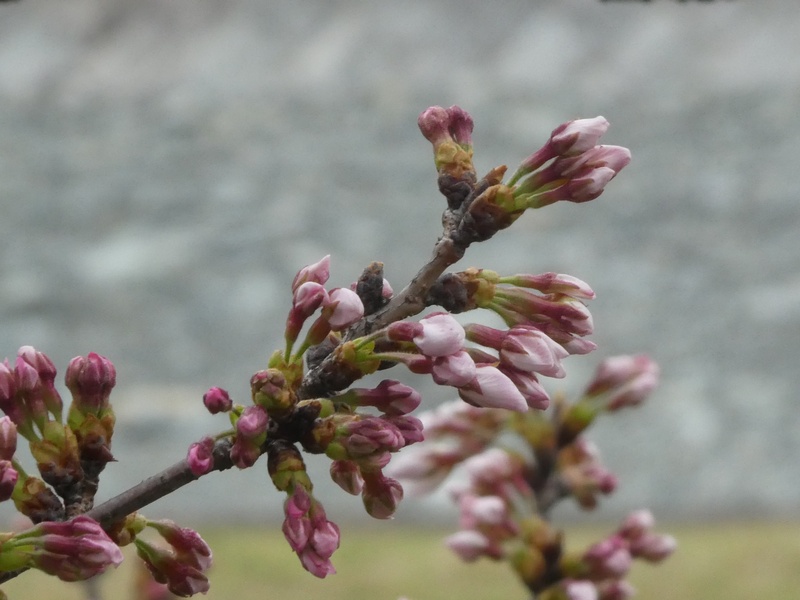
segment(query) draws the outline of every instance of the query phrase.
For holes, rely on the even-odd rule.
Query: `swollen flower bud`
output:
[[[73,402],[71,410],[86,414],[92,414],[99,415],[108,405],[108,400],[110,393],[116,382],[116,371],[112,362],[101,355],[92,352],[86,357],[76,357],[71,360],[66,372],[66,384],[73,396]]]
[[[214,462],[213,452],[214,448],[214,440],[208,436],[197,442],[191,444],[187,456],[187,461],[191,471],[196,476],[201,476],[213,470]]]
[[[203,402],[208,411],[212,414],[231,411],[233,403],[227,391],[218,387],[212,387],[203,395]]]
[[[323,317],[328,321],[331,330],[336,331],[342,330],[359,321],[364,315],[364,306],[359,296],[352,290],[345,288],[336,288],[330,292],[323,313]]]
[[[612,411],[641,404],[644,400],[657,386],[659,377],[659,366],[646,355],[636,355],[634,356],[618,356],[607,359],[601,363],[596,372],[594,378],[584,393],[585,398],[595,403],[600,402],[607,410]]]
[[[319,284],[324,284],[328,281],[330,273],[330,255],[327,255],[318,262],[304,267],[296,274],[292,283],[292,291],[294,292],[303,284],[307,282],[313,282]]]

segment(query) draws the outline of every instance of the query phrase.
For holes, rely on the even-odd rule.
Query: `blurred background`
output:
[[[99,496],[108,497],[183,456],[189,443],[225,424],[203,413],[200,397],[212,385],[225,387],[237,401],[247,399],[249,378],[280,345],[292,278],[299,267],[332,254],[332,285],[348,285],[373,259],[385,262],[387,276],[397,291],[425,261],[439,233],[443,201],[437,192],[431,149],[415,127],[418,113],[429,106],[459,104],[475,117],[475,161],[480,173],[500,164],[514,165],[541,145],[556,125],[574,118],[604,115],[612,124],[603,142],[631,147],[634,160],[597,201],[582,205],[557,205],[529,214],[496,238],[470,249],[463,263],[510,273],[556,271],[578,276],[593,285],[596,353],[567,361],[568,379],[548,382],[549,390],[579,391],[601,358],[618,353],[649,352],[662,366],[663,384],[646,407],[601,422],[592,432],[607,465],[621,477],[620,490],[601,506],[606,519],[649,505],[660,519],[796,517],[800,503],[798,407],[800,331],[800,209],[795,178],[800,150],[800,49],[794,0],[713,2],[564,0],[548,2],[426,0],[401,3],[156,0],[21,1],[0,7],[0,356],[13,356],[20,345],[31,344],[48,353],[62,372],[71,357],[95,350],[117,365],[115,464],[107,469]],[[261,468],[204,479],[156,505],[149,513],[243,521],[276,517],[282,500]],[[364,519],[359,500],[336,492],[323,495],[333,520]],[[397,518],[415,521],[445,508],[407,501]],[[428,406],[452,398],[445,390],[427,387]],[[326,487],[325,462],[319,462],[315,482]]]

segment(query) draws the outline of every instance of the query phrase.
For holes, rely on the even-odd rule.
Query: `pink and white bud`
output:
[[[182,562],[171,550],[152,545],[137,537],[134,541],[138,555],[143,561],[148,570],[156,581],[166,585],[172,593],[179,596],[186,597],[199,593],[207,593],[210,587],[207,577],[203,571],[192,565]]]
[[[379,472],[363,472],[364,486],[362,493],[362,500],[367,513],[375,519],[388,519],[392,517],[404,495],[403,488],[397,480],[385,476]]]
[[[570,179],[581,176],[591,169],[608,168],[616,174],[629,164],[631,159],[631,154],[629,149],[619,146],[599,145],[575,157],[559,159],[553,163],[552,169],[556,176]]]
[[[633,556],[637,558],[641,558],[649,562],[654,563],[660,562],[670,556],[677,548],[677,540],[672,536],[664,534],[647,533],[635,539],[630,541],[630,551]]]
[[[483,534],[475,530],[461,530],[447,537],[444,542],[446,546],[457,554],[460,558],[466,562],[472,562],[483,556],[492,555],[497,554],[496,549],[493,549],[491,541]]]
[[[85,357],[80,356],[72,359],[69,364],[65,376],[66,384],[72,394],[73,400],[72,409],[85,414],[98,414],[102,409],[107,408],[109,395],[116,382],[116,371],[112,362],[99,354],[92,352]]]
[[[629,572],[633,560],[626,541],[616,534],[592,545],[583,555],[583,559],[589,568],[593,579],[614,578],[618,579],[624,577]]]
[[[10,499],[12,495],[19,477],[18,473],[10,460],[2,459],[0,462],[0,503]]]
[[[349,460],[332,460],[330,467],[330,475],[332,480],[341,488],[346,492],[352,495],[357,495],[362,492],[364,483],[357,464]]]
[[[535,289],[545,294],[561,294],[584,300],[591,300],[595,299],[595,293],[587,283],[571,275],[549,272],[536,275],[523,274],[500,278],[501,282],[518,286]]]
[[[589,581],[579,580],[568,580],[561,583],[567,600],[599,600],[598,591],[594,583]]]
[[[438,357],[433,360],[433,365],[431,371],[432,378],[439,385],[445,385],[455,387],[461,387],[469,384],[476,376],[476,364],[472,357],[465,351],[460,351],[447,356]]]
[[[476,367],[476,376],[470,383],[465,386],[458,388],[459,397],[470,404],[487,408],[503,408],[509,410],[524,412],[529,408],[526,400],[511,380],[498,369],[492,366],[480,365]]]
[[[650,531],[655,527],[655,519],[651,511],[646,508],[631,512],[624,520],[618,530],[619,535],[626,539],[633,540]]]
[[[322,285],[316,282],[308,281],[299,286],[294,292],[293,297],[293,305],[292,312],[296,314],[298,318],[305,320],[310,316],[321,306],[329,301],[328,293]]]
[[[572,178],[564,187],[565,195],[564,200],[575,203],[581,203],[593,200],[600,196],[604,190],[606,185],[618,174],[613,170],[607,167],[600,167],[588,170]]]
[[[636,590],[627,580],[621,579],[610,579],[597,583],[597,587],[599,596],[599,600],[631,600],[636,594]]]
[[[454,140],[462,146],[467,147],[473,146],[471,136],[473,131],[474,125],[472,117],[467,112],[457,105],[452,105],[447,111],[449,118],[449,130]]]
[[[423,425],[420,419],[410,415],[386,415],[381,418],[395,426],[401,434],[405,442],[404,447],[423,441],[424,437],[423,432]]]
[[[382,297],[387,300],[392,298],[394,294],[392,287],[387,279],[383,279],[382,293]]]
[[[210,437],[204,437],[201,441],[191,444],[187,456],[187,462],[191,471],[195,476],[199,477],[210,472],[213,468],[214,464],[213,449],[214,451],[214,440]]]
[[[330,255],[327,255],[316,263],[303,267],[295,276],[292,283],[292,291],[295,292],[303,284],[307,282],[313,282],[319,284],[324,284],[328,281],[330,274]]]
[[[57,576],[64,581],[78,581],[87,579],[104,571],[110,566],[118,566],[123,558],[120,549],[108,536],[96,521],[82,515],[65,522],[45,521],[3,543],[4,547],[20,545],[20,550],[28,554],[28,560],[25,565],[41,570],[48,574]]]
[[[204,572],[212,566],[212,551],[208,545],[197,532],[191,529],[179,527],[175,522],[167,519],[155,521],[148,521],[148,525],[156,530],[172,548],[178,561]]]
[[[359,296],[352,290],[345,288],[336,288],[330,292],[323,313],[333,331],[340,331],[359,321],[364,316],[364,309],[363,304]]]
[[[258,439],[265,435],[269,422],[269,417],[266,410],[259,405],[252,405],[245,408],[236,423],[236,428],[237,438],[241,437],[248,440],[253,440]]]
[[[594,118],[579,119],[567,122],[559,126],[552,131],[549,141],[554,153],[563,156],[576,156],[594,147],[602,136],[606,133],[609,127],[609,123],[602,115]]]
[[[418,118],[418,125],[423,136],[435,146],[452,139],[449,131],[451,118],[449,111],[443,107],[437,106],[433,106],[423,111]]]
[[[513,368],[504,367],[500,364],[499,368],[513,383],[525,399],[530,408],[538,410],[546,410],[550,404],[550,398],[547,392],[538,380],[534,374],[517,370]]]
[[[500,350],[500,357],[501,363],[505,363],[522,372],[537,373],[547,376],[558,378],[564,377],[565,371],[560,360],[570,355],[564,348],[538,329],[530,327],[515,326],[511,328],[503,340]]]
[[[0,420],[0,459],[8,460],[12,460],[16,451],[17,445],[17,427],[9,416],[3,416]]]
[[[345,450],[349,459],[357,459],[378,453],[389,452],[395,452],[404,447],[406,443],[402,433],[392,422],[380,417],[364,416],[358,419],[352,420],[337,428],[336,435],[336,440]]]
[[[209,413],[214,414],[225,412],[229,412],[231,410],[233,403],[227,391],[218,387],[212,387],[203,395],[203,402]]]
[[[623,355],[609,358],[602,362],[599,366],[592,381],[584,392],[586,397],[600,399],[609,411],[614,411],[626,407],[636,406],[642,403],[658,385],[660,370],[657,364],[646,355]]]
[[[455,354],[463,349],[465,334],[463,327],[451,314],[439,312],[429,315],[420,320],[419,324],[422,328],[421,332],[413,337],[413,341],[417,347],[426,357],[441,357]]]

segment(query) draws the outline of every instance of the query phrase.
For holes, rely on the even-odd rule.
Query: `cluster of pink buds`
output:
[[[594,544],[581,553],[565,553],[560,560],[560,567],[565,579],[543,593],[539,597],[547,600],[560,598],[563,592],[582,590],[582,594],[577,598],[593,598],[597,600],[625,600],[634,596],[636,590],[626,579],[635,558],[652,563],[658,563],[670,556],[675,550],[677,546],[675,539],[671,536],[654,532],[655,521],[649,510],[638,510],[630,514],[616,531],[604,539]]]
[[[68,521],[60,522],[50,521],[42,522],[24,531],[12,534],[0,534],[0,571],[11,571],[24,568],[33,568],[58,577],[64,581],[78,581],[87,579],[105,571],[110,566],[117,567],[121,562],[123,557],[119,548],[93,519],[80,515]]]
[[[617,356],[602,362],[584,394],[574,404],[560,397],[552,410],[521,413],[473,408],[454,402],[421,416],[427,440],[397,458],[390,473],[419,491],[431,491],[455,469],[466,472],[466,483],[451,486],[451,494],[460,511],[460,530],[445,541],[463,560],[472,561],[482,557],[506,561],[538,599],[587,598],[610,600],[629,597],[630,585],[625,579],[634,557],[654,562],[667,557],[676,545],[671,537],[653,533],[653,518],[647,510],[633,513],[613,535],[577,557],[564,552],[563,535],[546,520],[549,512],[556,503],[571,496],[583,510],[596,508],[599,495],[608,495],[615,490],[618,479],[601,464],[596,447],[582,433],[600,412],[613,413],[618,407],[639,405],[657,383],[658,371],[654,363],[645,356]],[[591,418],[578,418],[590,412]]]
[[[109,360],[95,353],[72,359],[66,371],[66,385],[72,393],[73,400],[65,423],[62,399],[55,386],[56,368],[47,356],[30,346],[22,346],[12,367],[7,359],[0,363],[0,408],[5,414],[0,427],[0,499],[13,499],[18,510],[36,522],[54,520],[79,514],[91,508],[101,472],[113,457],[110,450],[115,418],[108,400],[116,378],[114,366]],[[29,475],[20,468],[14,457],[17,433],[26,439],[42,479]]]
[[[125,532],[132,537],[138,555],[142,560],[155,581],[166,585],[170,592],[183,597],[205,592],[209,591],[209,582],[206,574],[212,563],[212,552],[208,545],[194,530],[180,527],[170,520],[149,520],[139,515],[134,515],[126,520]],[[146,527],[152,528],[161,536],[168,547],[160,544],[152,544],[139,536]]]

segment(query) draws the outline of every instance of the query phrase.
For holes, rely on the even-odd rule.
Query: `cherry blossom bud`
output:
[[[439,385],[444,385],[456,387],[460,387],[468,385],[476,376],[476,365],[469,353],[461,351],[454,354],[435,358],[432,365],[431,374],[434,381]]]
[[[322,578],[336,572],[329,559],[339,546],[340,534],[338,526],[327,519],[323,506],[307,492],[306,488],[298,485],[294,487],[284,504],[285,520],[283,526],[284,535],[292,548],[298,556],[304,568],[316,576]]]
[[[465,401],[476,406],[491,408],[501,408],[523,412],[529,408],[527,402],[513,382],[496,367],[482,365],[476,367],[476,376],[470,383],[465,386],[458,388],[459,396]]]
[[[330,468],[330,474],[333,481],[346,492],[352,495],[357,495],[361,493],[363,489],[363,481],[358,466],[355,462],[348,460],[332,460]]]
[[[110,566],[118,566],[123,558],[119,547],[110,539],[97,522],[82,515],[67,521],[46,521],[20,533],[3,542],[3,556],[7,564],[17,561],[13,568],[31,567],[58,577],[64,581],[78,581],[87,579],[104,571]]]
[[[203,402],[208,411],[212,414],[231,411],[233,403],[227,391],[218,387],[212,387],[203,395]]]
[[[212,563],[212,553],[210,548],[197,532],[188,528],[182,528],[172,521],[167,519],[153,521],[148,521],[147,525],[157,531],[171,547],[178,561],[204,572],[210,568]]]
[[[603,403],[607,410],[613,411],[626,407],[639,405],[657,387],[659,376],[659,366],[646,355],[636,355],[634,356],[618,356],[607,359],[601,363],[596,372],[594,378],[585,391],[585,397],[593,399],[597,399]]]
[[[592,579],[617,578],[622,578],[628,573],[632,565],[632,557],[625,540],[615,535],[593,544],[583,555],[583,559],[591,571]]]
[[[449,130],[451,117],[449,111],[442,107],[434,106],[427,109],[420,114],[418,118],[418,126],[424,137],[429,141],[436,146],[445,141],[452,139]]]
[[[245,408],[236,423],[236,438],[231,448],[230,455],[235,465],[241,469],[252,466],[261,454],[261,446],[266,441],[267,429],[269,422],[269,418],[265,409],[258,405],[252,405]]]
[[[21,346],[18,351],[18,357],[25,361],[35,369],[38,374],[41,385],[41,396],[48,411],[53,415],[55,420],[60,421],[62,418],[62,413],[63,403],[59,394],[55,388],[54,382],[57,371],[51,360],[43,353],[38,351],[31,346]]]
[[[301,285],[307,282],[313,282],[319,284],[324,284],[328,281],[330,273],[330,255],[327,255],[318,262],[302,268],[295,276],[292,283],[292,291],[296,292]]]
[[[609,127],[609,123],[602,115],[594,118],[587,118],[570,121],[559,126],[552,132],[549,141],[555,154],[563,156],[576,156],[594,147],[602,136],[606,133]]]
[[[116,382],[116,371],[112,362],[101,355],[92,352],[86,357],[75,357],[70,362],[65,375],[66,383],[72,394],[73,398],[72,411],[84,414],[92,414],[99,415],[102,410],[108,407],[108,400],[110,393]]]
[[[400,415],[409,413],[416,409],[421,402],[421,396],[416,390],[395,380],[383,380],[373,389],[357,388],[352,388],[342,395],[335,398],[336,400],[358,406],[372,406],[384,413],[394,415]]]
[[[359,321],[364,315],[364,306],[359,296],[351,290],[346,288],[336,288],[330,292],[323,313],[330,326],[331,330],[336,331],[342,330]]]
[[[494,554],[490,540],[483,534],[475,530],[461,530],[449,536],[445,539],[445,545],[457,554],[460,558],[466,562],[472,562],[483,556]]]
[[[636,590],[627,580],[621,579],[610,579],[596,583],[599,596],[599,600],[631,600],[636,594]]]
[[[598,600],[599,598],[597,588],[593,582],[580,580],[569,580],[561,583],[567,600]]]
[[[499,282],[516,286],[535,289],[544,294],[563,294],[577,299],[590,300],[595,299],[595,294],[588,284],[577,278],[570,275],[550,272],[534,275],[516,275],[499,278]]]
[[[392,517],[403,497],[403,488],[397,480],[385,476],[378,472],[363,472],[364,486],[362,493],[362,500],[368,514],[377,519],[388,519]]]
[[[210,587],[208,579],[204,572],[193,565],[182,561],[170,550],[152,545],[137,537],[134,541],[136,547],[137,555],[141,558],[155,580],[160,583],[165,584],[172,593],[181,596],[189,596],[199,593],[207,593]]]
[[[6,416],[0,418],[0,459],[8,460],[12,460],[16,451],[17,445],[17,428],[10,417]]]
[[[474,126],[472,117],[464,110],[460,107],[455,105],[450,107],[447,111],[449,118],[449,130],[454,140],[463,147],[468,148],[472,147],[472,141],[471,136]]]
[[[199,477],[213,470],[214,462],[213,452],[214,448],[214,440],[210,437],[204,437],[201,441],[191,444],[188,452],[187,459],[188,464],[193,474]]]
[[[500,356],[501,362],[507,363],[519,371],[537,373],[547,376],[561,378],[566,374],[560,360],[570,355],[564,348],[538,329],[518,326],[510,329],[504,338],[500,350]]]
[[[629,514],[622,523],[618,531],[619,535],[629,540],[634,539],[652,530],[655,525],[655,520],[651,511],[647,509],[640,509]]]
[[[424,355],[431,357],[438,357],[452,355],[462,350],[465,338],[464,328],[448,313],[434,313],[422,319],[418,322],[422,327],[422,332],[413,338],[414,343]]]
[[[10,460],[2,459],[0,461],[0,502],[3,502],[11,498],[14,489],[18,480],[19,475]]]
[[[630,551],[633,556],[654,563],[660,562],[670,556],[677,549],[677,542],[674,537],[664,534],[646,533],[630,542]]]

